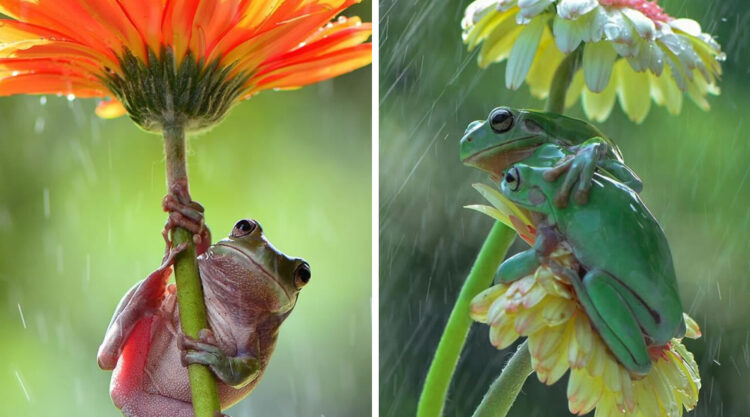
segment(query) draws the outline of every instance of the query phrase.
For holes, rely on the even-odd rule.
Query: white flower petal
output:
[[[562,53],[569,53],[576,49],[582,40],[581,32],[581,25],[576,21],[567,20],[562,18],[559,15],[554,18],[553,25],[553,31],[555,39],[555,43]]]
[[[604,41],[593,43],[586,43],[583,56],[583,68],[586,84],[589,90],[597,93],[602,91],[606,87],[609,82],[614,62],[618,54],[609,42]]]
[[[547,7],[555,1],[553,0],[518,0],[518,6],[520,9],[519,16],[524,17],[522,18],[530,19],[538,15],[544,11]]]
[[[580,20],[582,20],[584,24],[584,28],[582,36],[584,42],[599,42],[604,36],[604,26],[609,20],[607,14],[603,8],[597,8],[593,11],[583,16]]]
[[[462,28],[465,29],[477,23],[488,13],[492,10],[497,2],[497,0],[478,0],[473,2],[466,8],[464,16],[461,23]]]
[[[675,29],[682,31],[691,36],[697,37],[702,34],[701,26],[695,21],[691,19],[683,18],[675,19],[668,22],[669,26]]]
[[[612,43],[615,48],[620,55],[625,57],[633,55],[635,46],[637,48],[636,38],[637,34],[631,26],[619,11],[614,11],[608,14],[608,20],[604,25],[604,30],[605,38]]]
[[[520,87],[526,77],[533,60],[536,54],[540,39],[546,24],[550,17],[549,15],[545,15],[533,19],[521,32],[516,39],[511,51],[506,70],[506,87],[514,90]]]
[[[560,0],[557,5],[557,14],[564,19],[573,20],[588,13],[598,6],[599,4],[597,0]]]
[[[518,2],[517,0],[499,0],[497,4],[497,10],[502,11],[506,11],[510,9],[511,8],[516,6]]]
[[[656,30],[654,22],[642,13],[634,9],[624,8],[622,12],[632,24],[634,28],[640,37],[647,40],[653,40],[656,34]]]

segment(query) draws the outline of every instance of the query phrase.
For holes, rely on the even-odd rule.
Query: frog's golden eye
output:
[[[516,167],[512,167],[512,168],[508,170],[504,178],[505,182],[509,185],[509,189],[512,191],[518,191],[520,184],[520,175],[518,170]]]
[[[309,281],[311,277],[311,272],[308,264],[302,262],[296,269],[294,273],[294,278],[295,286],[299,289],[306,285]]]
[[[490,125],[493,131],[497,133],[504,133],[508,131],[513,125],[513,115],[508,109],[504,108],[497,108],[490,113],[489,120]]]
[[[257,222],[250,220],[244,219],[237,222],[234,227],[232,233],[232,237],[242,237],[247,235],[253,232],[258,226]]]

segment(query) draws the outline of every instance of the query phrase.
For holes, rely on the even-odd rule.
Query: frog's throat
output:
[[[504,170],[513,164],[530,157],[541,143],[539,136],[530,136],[496,145],[478,152],[464,159],[463,162],[465,165],[472,166],[498,176],[502,176]]]
[[[289,301],[293,300],[291,296],[287,290],[279,281],[275,276],[266,270],[264,266],[257,262],[249,255],[233,246],[219,242],[214,245],[224,247],[230,249],[236,253],[242,256],[252,263],[256,267],[266,276],[277,286],[281,289],[286,296]]]

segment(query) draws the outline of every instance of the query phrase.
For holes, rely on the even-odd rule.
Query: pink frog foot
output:
[[[171,230],[178,227],[187,230],[193,234],[193,241],[196,246],[196,253],[199,255],[205,252],[211,244],[211,238],[210,231],[204,221],[204,210],[203,206],[196,202],[192,201],[186,188],[184,185],[178,185],[171,188],[169,193],[165,196],[162,202],[162,206],[164,211],[169,213],[169,217],[166,223],[162,234],[167,244],[167,248],[171,247],[171,242],[169,238],[169,234]]]

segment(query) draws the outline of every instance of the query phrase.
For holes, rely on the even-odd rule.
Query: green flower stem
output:
[[[449,318],[427,375],[418,406],[417,417],[439,417],[442,413],[446,396],[456,366],[471,325],[472,321],[469,315],[471,300],[480,292],[488,288],[497,269],[504,258],[507,251],[515,236],[515,231],[497,221],[489,233],[461,290]]]
[[[546,110],[552,112],[560,114],[564,113],[566,95],[571,82],[577,70],[579,69],[582,57],[582,47],[580,47],[565,57],[556,70],[551,83],[549,95],[546,107]]]
[[[518,348],[508,363],[504,368],[501,374],[492,384],[474,413],[472,417],[504,417],[510,409],[519,393],[525,381],[532,371],[530,353],[528,347],[528,341],[524,341]]]
[[[187,248],[176,257],[174,267],[180,318],[183,333],[190,337],[197,338],[199,329],[208,328],[203,292],[196,260],[196,252],[191,233],[181,228],[177,228],[172,231],[171,238],[174,246],[187,242]],[[195,417],[214,417],[215,413],[221,410],[218,395],[218,388],[213,375],[208,367],[200,364],[190,364],[188,369]],[[184,128],[180,123],[175,123],[171,126],[165,127],[164,132],[168,192],[173,192],[176,187],[184,186],[186,191],[188,183],[185,152],[185,137]]]

